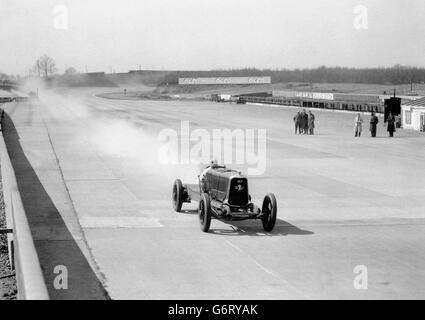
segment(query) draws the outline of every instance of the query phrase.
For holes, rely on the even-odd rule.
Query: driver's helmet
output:
[[[218,164],[217,159],[216,161],[215,159],[210,162],[210,167],[215,168],[213,167],[218,167]]]

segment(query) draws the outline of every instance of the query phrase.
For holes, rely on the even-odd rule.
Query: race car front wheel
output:
[[[275,225],[277,216],[277,204],[276,199],[273,193],[268,193],[264,198],[262,208],[263,217],[262,218],[262,222],[264,230],[268,232],[272,231]]]
[[[198,212],[199,216],[200,227],[203,232],[208,232],[210,227],[211,219],[211,211],[210,200],[209,195],[204,193],[203,195],[202,193],[201,199],[199,203],[199,208]]]
[[[172,199],[173,207],[176,212],[181,212],[182,205],[183,201],[183,194],[184,192],[182,183],[180,179],[176,179],[173,185],[172,195]]]

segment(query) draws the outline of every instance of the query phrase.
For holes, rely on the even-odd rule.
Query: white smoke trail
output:
[[[53,117],[56,122],[63,122],[76,127],[75,132],[72,138],[75,142],[86,141],[93,147],[93,151],[102,158],[118,159],[126,169],[126,175],[130,171],[136,176],[154,176],[166,189],[175,178],[180,178],[185,182],[196,183],[199,170],[198,166],[192,165],[165,165],[160,163],[158,156],[161,144],[158,140],[154,130],[149,127],[143,127],[124,119],[114,118],[107,112],[103,115],[98,112],[94,113],[89,104],[102,102],[101,98],[93,98],[87,99],[87,95],[83,95],[76,91],[67,91],[61,92],[50,90],[42,90],[39,99],[49,117]],[[109,100],[104,103],[110,104]],[[140,184],[144,183],[142,178]]]

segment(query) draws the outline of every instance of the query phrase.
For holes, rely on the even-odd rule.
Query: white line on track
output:
[[[119,217],[84,217],[80,218],[80,222],[83,228],[160,228],[164,226],[155,218],[137,217],[125,217],[121,216]]]
[[[282,282],[294,292],[301,297],[308,299],[312,299],[304,293],[299,290],[294,286],[287,281],[271,270],[267,268],[260,263],[250,255],[244,251],[236,245],[226,239],[225,241],[232,247],[238,251],[246,256],[250,260],[259,268],[268,274],[272,276]],[[294,297],[294,299],[298,299],[300,297]]]

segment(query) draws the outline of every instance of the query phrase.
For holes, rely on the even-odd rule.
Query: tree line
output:
[[[270,76],[273,83],[297,82],[300,83],[355,83],[378,84],[392,84],[421,83],[425,82],[425,68],[420,68],[400,65],[396,65],[392,67],[364,68],[330,67],[322,66],[317,68],[303,69],[264,69],[250,68],[219,70],[199,71],[158,71],[159,75],[151,79],[155,83],[160,85],[171,84],[178,84],[178,77],[237,77],[260,76]],[[29,72],[30,75],[44,78],[48,78],[59,75],[54,59],[47,55],[43,55],[37,59],[35,63]],[[71,67],[66,69],[63,75],[71,75],[79,73],[75,68]],[[0,73],[1,78],[7,78],[7,75]]]

